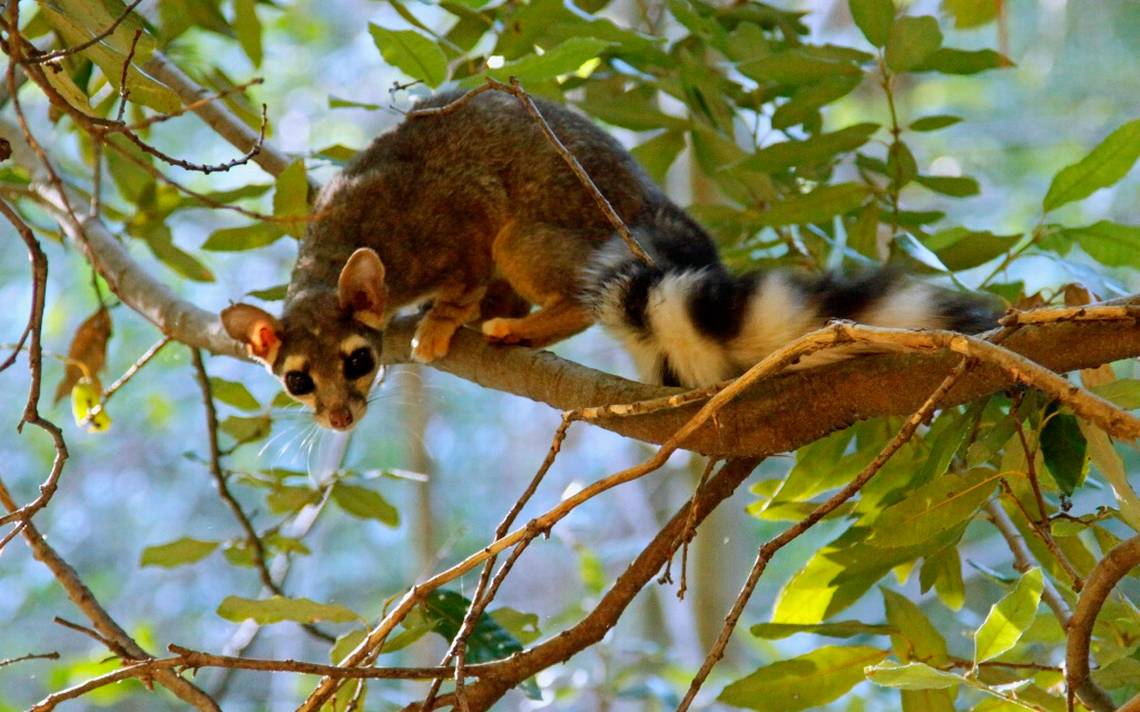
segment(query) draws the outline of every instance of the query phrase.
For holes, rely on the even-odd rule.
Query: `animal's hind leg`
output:
[[[559,298],[545,305],[538,311],[521,318],[495,318],[484,322],[482,329],[488,340],[499,343],[518,344],[541,348],[577,333],[588,327],[595,320],[590,309],[572,299]]]
[[[493,342],[544,346],[570,336],[588,327],[593,321],[593,312],[579,301],[580,271],[588,262],[593,252],[609,236],[604,232],[546,224],[519,225],[515,224],[501,231],[494,241],[492,252],[497,272],[526,300],[541,307],[538,311],[517,318],[493,318],[483,323],[482,332]]]

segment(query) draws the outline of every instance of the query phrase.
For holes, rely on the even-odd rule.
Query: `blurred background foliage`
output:
[[[141,160],[213,199],[280,216],[304,211],[304,175],[319,182],[432,89],[518,75],[527,91],[576,105],[618,136],[672,195],[713,231],[733,267],[851,268],[888,260],[962,288],[990,290],[1010,304],[1031,305],[1089,294],[1104,298],[1137,291],[1139,182],[1129,176],[1099,191],[1059,193],[1053,177],[1140,114],[1140,5],[1130,0],[915,0],[883,20],[880,3],[838,1],[711,4],[644,0],[376,2],[362,1],[144,0],[136,12],[147,21],[136,64],[158,48],[202,84],[220,91],[260,76],[265,80],[224,100],[255,128],[266,104],[270,143],[303,161],[276,179],[251,164],[210,176],[162,166],[121,141],[104,149],[103,212],[135,256],[183,297],[215,310],[252,292],[275,306],[296,250],[282,226],[211,208],[138,168]],[[250,365],[221,358],[206,361],[219,404],[230,486],[261,532],[287,594],[342,608],[321,610],[327,632],[351,634],[413,581],[484,546],[503,512],[540,464],[560,415],[546,406],[479,387],[427,368],[391,368],[368,415],[349,441],[319,431]],[[773,561],[703,699],[705,705],[779,706],[780,662],[802,655],[861,660],[856,677],[832,676],[782,708],[887,709],[899,706],[899,692],[862,681],[862,668],[890,650],[883,621],[917,631],[915,641],[890,639],[900,663],[927,645],[927,662],[972,657],[971,635],[1002,595],[1027,595],[995,530],[972,508],[899,549],[862,542],[887,505],[922,498],[948,468],[976,473],[1025,470],[1005,395],[974,406],[949,410],[893,461],[853,507],[797,541]],[[71,455],[60,491],[35,521],[121,623],[151,651],[173,642],[204,650],[324,661],[330,646],[291,623],[240,623],[263,592],[240,531],[208,476],[204,411],[187,348],[171,343],[110,402],[106,432],[90,433],[72,423],[64,400],[49,414],[64,425]],[[879,448],[898,423],[874,420],[762,465],[751,481],[703,526],[690,554],[689,593],[678,602],[673,585],[649,586],[604,643],[546,671],[502,702],[504,709],[671,709],[708,648],[760,542],[803,513],[805,501],[835,487]],[[579,617],[690,493],[704,462],[677,454],[665,470],[582,507],[527,553],[494,605],[512,645],[556,632]],[[24,708],[50,691],[115,667],[98,644],[50,622],[76,615],[47,570],[17,541],[0,558],[0,658],[56,649],[63,658],[0,667],[0,710]],[[1032,439],[1042,438],[1049,510],[1084,517],[1057,534],[1083,571],[1129,528],[1100,472],[1114,457],[1029,396],[1019,410]],[[0,165],[0,186],[45,240],[51,262],[44,344],[60,356],[98,302],[89,267],[24,191],[28,167]],[[643,459],[648,448],[598,429],[573,430],[557,465],[524,515],[548,509],[562,493]],[[51,462],[50,442],[37,432],[15,433],[29,376],[19,367],[0,372],[2,475],[21,502],[31,497]],[[64,62],[56,80],[95,114],[115,115],[118,74],[133,29],[129,21],[105,42]],[[121,15],[119,0],[20,2],[25,35],[41,48],[75,44]],[[69,184],[90,192],[96,155],[91,140],[30,86],[20,93],[32,126]],[[196,678],[230,710],[289,709],[308,692],[312,677],[208,670]],[[1118,665],[1111,689],[1122,699],[1137,691],[1140,621],[1133,606],[1120,602],[1097,649],[1101,666]],[[148,126],[146,140],[195,163],[225,162],[235,150],[192,116]],[[14,338],[22,330],[30,289],[22,244],[10,233],[0,247],[0,332]],[[102,378],[112,380],[160,337],[153,326],[117,305]],[[1043,606],[1005,659],[1057,665],[1064,650],[1060,629]],[[628,376],[632,366],[616,344],[593,330],[555,347],[566,358]],[[132,682],[85,697],[76,708],[177,709],[179,703]],[[954,687],[903,700],[908,709],[1006,709],[979,689]],[[177,107],[177,97],[141,76],[130,81],[129,122]],[[442,636],[427,636],[382,658],[384,664],[434,664],[447,645]],[[1062,710],[1057,672],[1022,672],[1034,705]],[[393,709],[423,692],[417,684],[371,684],[367,709]],[[1122,405],[1140,405],[1132,363],[1099,375]],[[838,615],[864,624],[850,629],[786,635]],[[1065,589],[1058,563],[1037,545],[1045,573]],[[433,630],[432,610],[423,610],[406,635]],[[1108,144],[1120,164],[1138,142]],[[63,362],[48,360],[46,383],[63,378]]]

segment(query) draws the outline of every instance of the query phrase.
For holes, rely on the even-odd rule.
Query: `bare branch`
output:
[[[1089,658],[1091,635],[1098,614],[1116,584],[1134,568],[1140,565],[1140,536],[1135,536],[1115,546],[1099,561],[1087,579],[1068,626],[1066,658],[1066,681],[1069,693],[1077,695],[1082,703],[1096,710],[1106,709],[1110,710],[1116,707],[1107,693],[1094,683],[1089,676]]]
[[[34,557],[49,569],[70,599],[92,622],[100,634],[128,653],[132,659],[142,660],[151,658],[110,616],[83,582],[75,571],[45,540],[31,521],[25,520],[22,532]],[[155,679],[178,697],[198,709],[208,712],[221,712],[220,707],[202,691],[190,682],[169,670],[159,670],[154,673]],[[10,511],[15,509],[15,503],[1,481],[0,483],[0,503]]]
[[[28,660],[39,659],[47,659],[56,660],[60,658],[60,654],[56,651],[45,653],[30,653],[14,658],[0,659],[0,668],[13,664]]]

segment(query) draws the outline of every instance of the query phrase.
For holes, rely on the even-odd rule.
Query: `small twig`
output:
[[[128,654],[120,656],[127,659],[140,660],[151,658],[109,615],[89,588],[85,585],[71,566],[49,545],[30,520],[24,520],[23,534],[34,557],[48,568],[69,598],[92,622],[101,635],[114,643],[113,652],[119,648]],[[176,696],[204,712],[221,712],[220,708],[208,695],[188,681],[169,670],[155,671],[155,678]],[[15,509],[15,503],[5,486],[0,481],[0,504],[11,511]]]
[[[242,93],[250,87],[263,84],[265,80],[261,77],[255,77],[247,81],[204,96],[196,100],[185,104],[176,110],[147,117],[127,127],[131,132],[139,132],[151,126],[183,115],[189,112],[195,111],[213,102],[234,94]]]
[[[544,135],[590,194],[600,209],[634,255],[647,264],[653,265],[653,260],[638,243],[623,220],[617,213],[608,199],[604,196],[577,159],[561,141],[546,121],[536,104],[521,86],[516,78],[512,77],[509,84],[487,77],[484,84],[472,90],[445,106],[411,111],[407,114],[408,118],[417,118],[448,115],[461,107],[476,96],[491,90],[513,95],[542,131]]]
[[[1036,457],[1038,451],[1036,447],[1031,447],[1023,427],[1019,410],[1023,397],[1019,393],[1011,406],[1010,417],[1012,418],[1019,441],[1026,459],[1026,474],[1035,498],[1039,513],[1039,517],[1033,518],[1026,512],[1026,517],[1032,522],[1044,523],[1048,521],[1049,511],[1041,491],[1036,470]]]
[[[247,163],[260,153],[265,136],[265,131],[268,123],[267,106],[262,103],[261,122],[258,137],[255,143],[241,156],[219,164],[201,164],[174,157],[149,144],[125,126],[114,133],[120,133],[146,153],[155,157],[170,165],[193,171],[209,174],[215,172],[226,172],[233,168]]]
[[[473,631],[476,623],[498,590],[497,584],[484,596],[497,557],[492,555],[486,561],[462,623],[440,665],[447,665],[456,658],[454,677],[456,684],[455,694],[461,705],[467,704],[462,689],[465,664],[466,641]],[[546,456],[532,480],[496,528],[494,539],[499,540],[508,533],[518,514],[534,493],[555,461],[574,418],[571,413],[564,413],[562,420],[553,437]],[[510,559],[502,568],[497,578],[499,584],[533,536],[521,541]],[[424,708],[430,710],[442,682],[442,678],[436,678],[425,697]]]
[[[93,177],[92,188],[89,211],[91,217],[97,218],[101,215],[102,193],[103,157],[104,149],[104,142],[96,139],[93,143]]]
[[[1013,490],[1008,481],[1003,478],[999,481],[1002,490],[1013,502],[1025,519],[1030,530],[1041,541],[1070,577],[1072,589],[1077,592],[1081,591],[1084,585],[1084,580],[1073,564],[1061,549],[1049,531],[1047,521],[1043,524],[1034,520]]]
[[[679,585],[676,595],[679,600],[683,600],[687,589],[687,562],[689,545],[695,533],[696,517],[696,508],[695,503],[717,462],[717,458],[710,456],[690,499],[689,514],[686,525],[681,534],[681,569]]]
[[[89,420],[104,410],[106,404],[115,393],[120,389],[157,355],[172,339],[168,336],[164,336],[145,352],[130,366],[125,370],[123,374],[106,388],[101,395],[100,402],[93,407],[88,416]]]
[[[14,658],[0,659],[0,668],[13,664],[24,661],[36,659],[47,659],[56,660],[60,658],[60,654],[56,651],[45,653],[30,653]]]
[[[297,661],[289,659],[281,660],[238,657],[212,654],[193,650],[171,643],[167,649],[178,656],[178,660],[187,668],[220,667],[240,669],[327,675],[348,679],[425,679],[450,675],[451,669],[440,667],[346,667]],[[471,677],[494,676],[494,666],[481,664],[469,667]]]
[[[1115,706],[1108,694],[1093,682],[1089,674],[1089,659],[1092,630],[1102,607],[1116,584],[1135,567],[1140,566],[1140,536],[1135,536],[1113,547],[1096,565],[1087,580],[1067,627],[1066,672],[1066,683],[1071,700],[1074,694],[1087,706],[1095,710],[1113,710]]]
[[[132,39],[128,53],[123,63],[120,79],[119,95],[121,99],[116,118],[116,122],[122,122],[130,92],[127,85],[128,71],[136,51],[138,42],[143,32],[142,28],[136,29]]]
[[[67,56],[79,53],[93,46],[114,33],[118,27],[143,0],[133,0],[107,29],[95,35],[88,40],[78,45],[37,55],[24,59],[25,64],[40,64],[55,61]]]
[[[195,370],[195,376],[201,392],[206,414],[209,455],[209,469],[219,496],[232,513],[243,531],[262,585],[271,592],[280,596],[286,596],[285,592],[273,578],[269,570],[264,545],[249,517],[229,489],[226,476],[221,466],[221,451],[219,446],[218,431],[219,423],[209,380],[201,354],[199,349],[191,349],[192,364]],[[335,637],[310,624],[303,624],[304,628],[311,634],[330,643],[335,641]]]
[[[120,645],[94,629],[71,621],[58,616],[54,616],[53,622],[63,627],[71,629],[91,638],[98,642],[110,650],[117,656],[121,658],[128,659],[132,656]]]
[[[1024,540],[1014,524],[998,502],[989,499],[983,506],[990,520],[1001,534],[1014,557],[1013,569],[1023,573],[1032,568],[1036,563]],[[1063,629],[1068,627],[1071,614],[1068,606],[1048,577],[1043,577],[1042,599],[1052,611]]]
[[[1060,321],[1113,321],[1120,320],[1133,321],[1140,318],[1140,305],[1129,304],[1125,305],[1089,305],[1069,307],[1048,307],[1029,310],[1011,310],[998,320],[1002,326],[1030,325]]]
[[[688,710],[703,682],[724,653],[728,641],[744,608],[767,565],[776,552],[854,496],[913,435],[919,426],[929,418],[947,393],[973,363],[971,359],[963,358],[931,394],[920,408],[910,416],[895,436],[863,470],[842,489],[816,508],[806,517],[763,545],[760,549],[747,579],[726,616],[722,630],[677,708],[677,712]]]

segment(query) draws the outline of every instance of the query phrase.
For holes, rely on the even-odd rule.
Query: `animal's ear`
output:
[[[229,306],[221,312],[221,318],[224,328],[231,337],[246,344],[249,355],[271,366],[276,358],[277,351],[281,343],[282,332],[280,322],[270,314],[255,306],[240,303]]]
[[[354,319],[376,330],[381,330],[384,325],[384,309],[387,294],[385,284],[385,269],[376,252],[369,248],[359,248],[350,256],[340,274],[338,281],[338,299],[341,308],[350,311]]]

